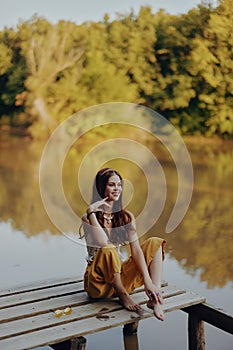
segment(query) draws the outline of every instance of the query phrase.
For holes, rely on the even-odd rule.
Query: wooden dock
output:
[[[152,311],[146,307],[147,298],[143,289],[138,289],[133,296],[134,300],[142,306],[142,311],[134,312],[123,309],[117,300],[105,301],[94,301],[89,299],[83,288],[83,279],[68,278],[60,280],[40,282],[15,288],[8,288],[0,291],[0,350],[21,350],[30,349],[40,346],[48,345],[54,349],[84,350],[86,343],[85,335],[116,327],[123,326],[124,334],[132,334],[136,332],[139,321],[153,316]],[[223,311],[206,304],[205,298],[191,292],[186,292],[184,289],[169,285],[164,282],[161,288],[164,300],[164,312],[181,309],[189,314],[189,350],[205,350],[204,327],[204,321],[233,334],[233,317]],[[59,309],[64,312],[61,317],[56,317],[54,312]],[[72,313],[65,315],[64,311],[68,307],[72,307]],[[125,350],[128,345],[125,341]]]

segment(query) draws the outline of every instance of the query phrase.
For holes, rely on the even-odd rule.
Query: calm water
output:
[[[232,263],[233,249],[232,211],[233,203],[233,155],[232,144],[226,142],[220,143],[199,144],[199,142],[187,143],[193,164],[194,174],[194,191],[188,212],[178,227],[171,234],[165,234],[165,226],[177,195],[177,175],[173,162],[161,147],[156,146],[156,155],[165,173],[167,184],[167,197],[164,209],[158,220],[145,237],[155,235],[164,237],[167,241],[163,278],[173,284],[205,296],[208,302],[233,313],[233,291],[232,287],[233,273]],[[38,169],[44,144],[33,143],[23,138],[14,138],[3,135],[0,138],[0,240],[0,287],[63,276],[82,275],[85,267],[85,248],[83,244],[78,244],[61,234],[49,219],[42,203],[40,194]],[[161,349],[183,350],[187,349],[187,315],[180,311],[166,314],[166,321],[161,323],[154,319],[145,320],[140,323],[138,337],[138,349],[143,350]],[[73,149],[67,157],[63,171],[63,187],[67,199],[76,214],[80,216],[86,205],[80,195],[77,183],[77,170],[83,157],[93,145],[93,139]],[[134,186],[133,198],[129,205],[130,209],[137,215],[142,209],[142,202],[147,194],[147,186],[141,170],[123,160],[119,159],[109,165],[117,167],[130,182],[126,188],[129,199]],[[96,350],[104,348],[111,342],[111,350],[124,350],[124,342],[121,327],[87,337],[87,350]],[[233,338],[228,334],[206,324],[206,350],[233,350]],[[87,177],[85,185],[91,190],[90,182]]]

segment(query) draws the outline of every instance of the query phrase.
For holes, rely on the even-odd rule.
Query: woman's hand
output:
[[[145,283],[145,291],[150,300],[156,302],[154,303],[158,303],[163,304],[163,300],[162,295],[160,291],[152,282],[153,281],[148,281],[146,282]]]
[[[99,211],[100,211],[104,210],[99,207],[103,205],[103,204],[110,207],[112,206],[106,202],[108,198],[107,196],[105,199],[104,197],[104,199],[93,203],[88,207],[86,213],[87,211],[87,215],[91,215],[89,214],[92,213]]]

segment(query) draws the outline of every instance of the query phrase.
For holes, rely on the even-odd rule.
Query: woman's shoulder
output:
[[[132,212],[128,210],[124,210],[126,214],[131,215],[129,216],[134,217]]]
[[[135,220],[134,216],[132,212],[128,210],[124,210],[125,214],[130,218],[130,221],[134,221]]]
[[[136,227],[135,218],[133,214],[133,213],[128,210],[125,210],[125,212],[128,218],[128,220],[127,224],[129,224],[128,228],[129,232],[134,232],[136,231]]]

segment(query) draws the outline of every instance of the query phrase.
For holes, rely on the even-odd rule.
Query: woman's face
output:
[[[117,201],[119,198],[121,194],[122,190],[122,184],[120,179],[118,175],[113,175],[109,177],[106,187],[105,192],[105,197],[108,197],[108,201]]]

